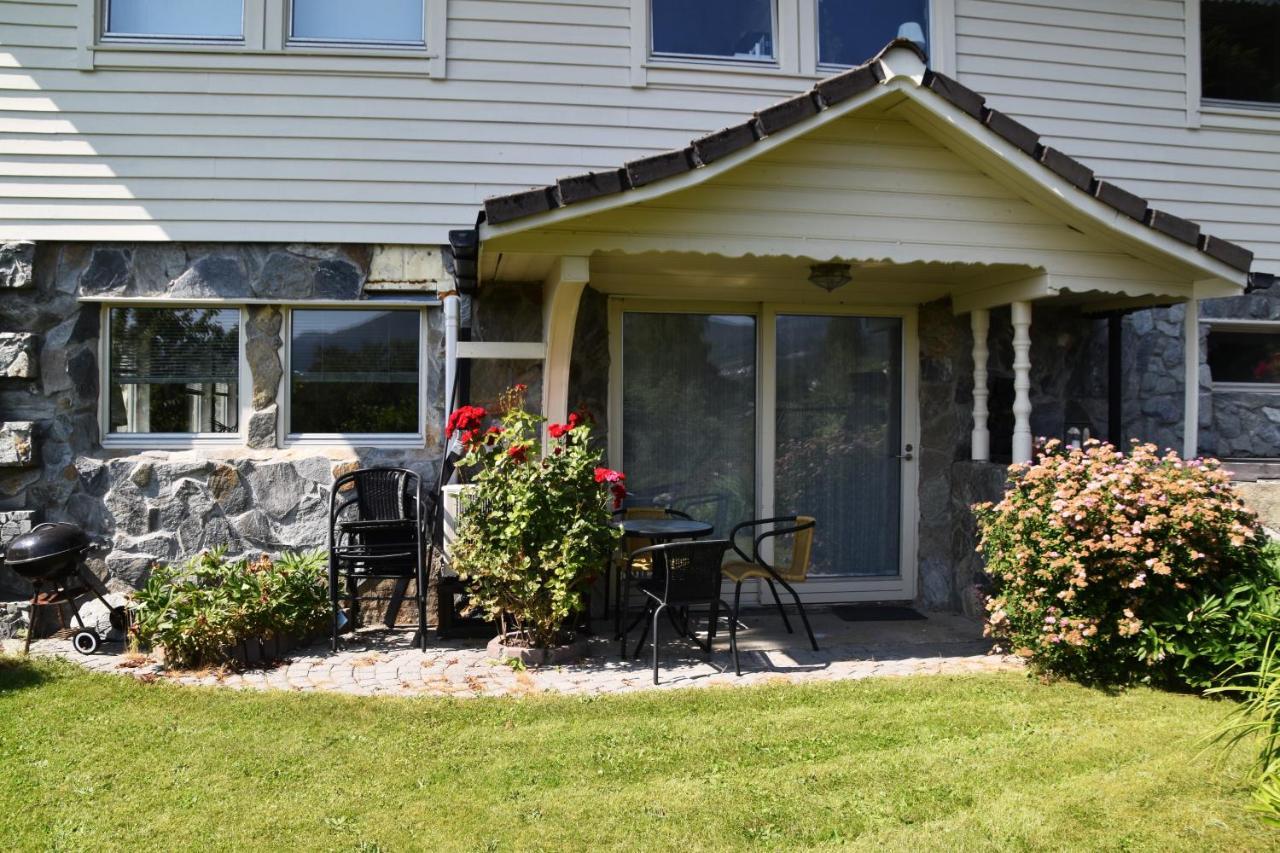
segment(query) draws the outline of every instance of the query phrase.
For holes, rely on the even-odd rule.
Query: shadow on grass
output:
[[[50,677],[46,669],[27,658],[13,655],[0,654],[0,694],[26,689],[37,686],[48,681]]]

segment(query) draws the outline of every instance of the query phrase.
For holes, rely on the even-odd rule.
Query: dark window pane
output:
[[[773,17],[773,2],[769,0],[652,0],[652,14],[653,52],[660,54],[691,55],[760,60],[774,58]]]
[[[927,18],[928,0],[912,0],[908,3],[897,0],[818,0],[819,62],[825,65],[851,66],[861,64],[869,59],[888,43],[899,36],[912,40],[927,48]]]
[[[112,35],[169,36],[183,38],[240,38],[242,34],[242,0],[109,0],[103,31]]]
[[[239,310],[230,309],[111,308],[110,316],[109,413],[111,433],[238,433]]]
[[[1201,6],[1201,43],[1202,89],[1205,98],[1280,103],[1280,0],[1204,0]]]
[[[1280,333],[1274,334],[1248,332],[1212,331],[1208,336],[1208,360],[1213,381],[1221,382],[1280,383]]]
[[[424,8],[423,0],[363,0],[359,3],[353,3],[348,0],[292,0],[291,38],[327,41],[400,43],[422,44],[424,40],[423,12]]]
[[[419,429],[419,312],[410,310],[307,310],[295,310],[292,315],[289,433],[417,433]]]

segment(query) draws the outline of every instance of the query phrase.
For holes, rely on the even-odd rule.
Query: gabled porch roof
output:
[[[808,262],[837,259],[855,264],[855,280],[915,303],[950,294],[958,312],[1019,300],[1089,301],[1103,307],[1236,295],[1246,287],[1252,254],[1103,180],[956,81],[926,69],[923,54],[910,42],[896,40],[869,63],[818,82],[811,91],[764,109],[740,124],[695,140],[687,147],[630,162],[616,170],[567,177],[552,185],[487,199],[479,228],[478,279],[541,281],[559,257],[589,257],[592,285],[614,293],[648,289],[637,269],[662,270],[668,284],[682,269],[703,279],[733,283],[744,298],[788,280],[803,290]]]

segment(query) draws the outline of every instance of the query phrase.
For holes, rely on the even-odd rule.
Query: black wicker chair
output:
[[[344,586],[349,605],[349,625],[353,631],[359,623],[359,583],[365,580],[395,580],[404,582],[393,601],[399,600],[400,590],[410,579],[415,580],[415,599],[418,615],[418,644],[425,649],[427,580],[426,561],[428,513],[420,475],[405,468],[380,467],[361,469],[342,475],[335,481],[331,496],[329,522],[329,577],[332,612],[332,646],[336,652],[342,628],[340,602]]]
[[[646,597],[644,612],[621,633],[621,655],[626,658],[627,635],[636,624],[644,622],[644,629],[634,651],[637,658],[644,645],[652,620],[653,640],[653,679],[657,685],[659,676],[660,622],[665,611],[675,627],[695,642],[707,654],[711,654],[720,608],[731,609],[720,598],[722,561],[731,544],[729,540],[706,540],[673,542],[641,548],[631,554],[628,563],[628,575],[637,563],[649,562],[648,575],[635,585]],[[705,605],[709,611],[706,643],[697,639],[689,629],[690,609]],[[730,623],[730,643],[736,659],[736,624]],[[676,623],[676,611],[682,618]]]

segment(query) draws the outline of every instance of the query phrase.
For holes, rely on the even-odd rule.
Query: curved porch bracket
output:
[[[568,416],[569,374],[575,326],[581,295],[589,279],[589,259],[581,256],[561,256],[553,265],[544,281],[543,292],[543,339],[545,346],[543,382],[542,412],[549,422],[564,422]]]

